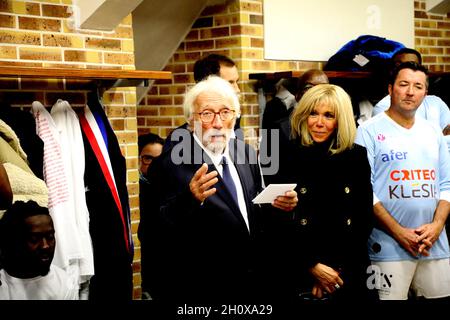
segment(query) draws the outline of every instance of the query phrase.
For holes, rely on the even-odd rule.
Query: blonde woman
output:
[[[293,113],[289,123],[285,122],[282,126],[290,126],[290,130],[282,128],[280,136],[280,160],[278,173],[271,176],[265,176],[266,183],[296,183],[299,202],[292,215],[279,212],[274,215],[273,232],[275,246],[278,257],[284,263],[277,263],[280,268],[277,275],[285,285],[283,292],[305,299],[322,299],[345,300],[365,299],[372,295],[366,284],[366,272],[369,262],[366,244],[372,227],[372,190],[370,176],[370,168],[365,148],[354,144],[356,129],[350,97],[340,86],[328,84],[319,84],[308,90],[302,97]],[[289,136],[283,133],[290,132]]]

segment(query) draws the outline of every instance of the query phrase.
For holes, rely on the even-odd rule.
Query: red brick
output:
[[[184,115],[183,108],[181,107],[164,107],[160,108],[160,115],[163,116],[177,116]]]
[[[230,38],[221,39],[217,39],[215,40],[216,46],[216,48],[224,48],[239,47],[240,43],[240,38],[238,37],[228,37]]]
[[[182,105],[184,101],[184,97],[182,96],[175,96],[174,99],[174,104],[177,105]]]
[[[436,63],[436,59],[437,60],[435,56],[424,56],[423,58],[423,62],[426,63]]]
[[[437,22],[437,25],[438,29],[445,29],[449,30],[450,28],[450,22]]]
[[[172,126],[172,122],[171,118],[152,117],[148,117],[147,119],[146,117],[146,125],[149,126]]]
[[[264,48],[264,39],[256,38],[251,38],[251,47],[254,48]]]
[[[239,15],[237,14],[232,14],[228,15],[214,16],[214,24],[215,26],[219,26],[234,25],[239,24]]]
[[[203,39],[207,39],[221,37],[226,37],[230,35],[230,31],[229,27],[218,27],[220,28],[215,28],[205,29],[200,31],[200,37]]]
[[[173,76],[174,83],[178,84],[181,83],[194,83],[193,74],[177,74]]]
[[[444,40],[438,39],[437,41],[437,45],[439,46],[446,47],[450,47],[450,39],[446,39]]]
[[[426,13],[422,11],[419,11],[415,10],[414,12],[414,16],[417,20],[417,18],[427,19],[428,17]]]
[[[68,18],[72,16],[72,14],[68,6],[58,5],[42,4],[42,10],[43,16],[55,17],[62,18]]]
[[[124,130],[125,128],[125,123],[124,119],[113,119],[115,120],[110,120],[111,125],[114,131],[115,130]]]
[[[38,3],[33,3],[27,2],[26,5],[26,13],[30,15],[33,15],[40,16],[40,7]]]
[[[60,20],[52,19],[43,19],[37,18],[23,17],[19,16],[19,28],[22,29],[34,30],[49,31],[61,31],[61,22]]]
[[[196,41],[186,42],[186,50],[191,51],[202,50],[206,50],[214,48],[214,41],[212,40],[204,40],[200,41]]]
[[[199,30],[191,30],[186,37],[185,40],[198,40],[199,38]]]
[[[416,29],[415,32],[415,36],[418,37],[425,37],[429,36],[429,30],[420,29]]]
[[[10,28],[14,28],[15,26],[15,17],[10,15],[2,15],[4,14],[0,15],[0,27]]]
[[[157,116],[158,114],[158,108],[154,107],[144,106],[146,107],[140,107],[137,109],[137,113],[138,117],[147,116]]]
[[[7,12],[12,13],[12,2],[8,0],[0,0],[0,12]]]
[[[147,97],[147,103],[150,105],[172,105],[172,97]]]
[[[174,56],[174,61],[177,62],[182,62],[195,61],[199,59],[200,57],[200,53],[198,52],[190,52],[188,53],[176,53]]]

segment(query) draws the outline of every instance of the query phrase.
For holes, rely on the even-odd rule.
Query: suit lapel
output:
[[[216,194],[222,201],[224,203],[228,206],[235,217],[245,225],[246,225],[245,221],[238,205],[234,200],[230,192],[226,186],[220,174],[217,176],[218,182],[213,186],[217,189]],[[204,160],[204,162],[208,164],[208,172],[212,171],[217,170],[210,157],[199,147],[197,143],[193,143],[198,146],[202,152],[202,156]],[[202,165],[197,165],[193,167],[194,173]],[[212,197],[209,201],[214,201]],[[245,188],[244,190],[244,198],[245,196]],[[234,163],[234,159],[233,160]]]

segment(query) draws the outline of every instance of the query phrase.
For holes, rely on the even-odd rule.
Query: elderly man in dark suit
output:
[[[257,292],[261,292],[258,288],[262,282],[257,279],[255,261],[258,252],[256,242],[262,230],[262,208],[252,203],[252,199],[262,190],[262,180],[255,150],[242,141],[230,137],[236,117],[240,111],[238,99],[231,85],[226,81],[216,76],[212,76],[196,84],[186,95],[184,103],[185,116],[189,124],[189,131],[179,144],[174,145],[155,160],[149,173],[153,182],[158,180],[153,191],[156,195],[157,203],[153,203],[159,213],[155,240],[159,245],[159,250],[150,253],[142,252],[153,256],[154,266],[153,289],[150,293],[154,299],[164,299],[190,301],[231,301],[241,298],[253,297]],[[272,206],[290,212],[297,205],[297,195],[294,190],[276,198]]]

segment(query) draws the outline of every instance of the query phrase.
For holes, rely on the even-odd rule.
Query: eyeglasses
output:
[[[147,165],[151,163],[153,159],[157,158],[151,155],[143,155],[141,156],[140,156],[142,163],[146,164]]]
[[[196,113],[200,116],[200,120],[204,123],[212,123],[214,120],[216,115],[218,114],[221,120],[224,121],[229,121],[233,119],[235,115],[235,110],[225,109],[223,109],[218,112],[215,112],[210,110],[206,110],[202,112]]]

